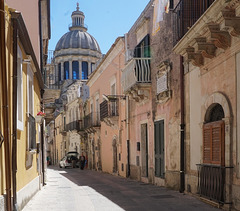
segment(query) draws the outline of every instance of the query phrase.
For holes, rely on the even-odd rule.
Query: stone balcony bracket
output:
[[[228,31],[231,36],[238,37],[240,36],[240,17],[236,17],[236,15],[235,10],[227,9],[225,9],[221,11],[223,19],[220,29],[223,30]]]
[[[204,65],[204,60],[202,55],[203,54],[198,52],[196,53],[194,48],[192,47],[188,47],[186,50],[187,55],[187,59],[188,61],[193,63],[194,66],[196,66],[200,67]]]
[[[217,49],[215,45],[211,43],[207,43],[205,37],[198,37],[200,38],[195,38],[195,40],[197,44],[197,52],[200,52],[201,53],[203,57],[213,59],[211,58],[215,57],[215,55],[216,49]]]
[[[141,101],[149,99],[150,91],[146,89],[142,88],[139,88],[137,85],[134,90],[133,88],[132,90],[128,92],[129,97],[137,102],[141,102]]]
[[[210,32],[210,39],[213,44],[218,48],[224,49],[225,50],[231,46],[231,37],[229,33],[225,31],[220,31],[220,27],[219,24],[208,24],[208,28]]]
[[[212,59],[218,55],[218,51],[226,50],[232,46],[232,37],[240,37],[240,0],[228,0],[224,1],[224,4],[220,3],[220,0],[214,3],[199,20],[199,23],[189,29],[189,30],[185,36],[175,47],[175,51],[185,57],[185,61],[190,62],[195,66],[201,67],[207,62],[209,61],[204,58]]]
[[[114,128],[112,129],[117,129],[118,127],[118,119],[120,118],[116,117],[113,117],[109,118],[111,117],[107,117],[103,119],[103,122],[108,126]]]

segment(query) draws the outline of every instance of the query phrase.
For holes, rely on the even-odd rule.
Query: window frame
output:
[[[28,119],[27,126],[28,124],[27,133],[27,150],[30,151],[34,149],[36,149],[36,124],[34,116],[34,74],[30,64],[27,64],[27,103],[28,101],[27,110]],[[31,129],[33,130],[31,133]],[[31,104],[31,108],[30,106]]]
[[[17,129],[21,131],[25,130],[24,129],[24,125],[23,104],[23,67],[22,60],[23,60],[22,56],[22,52],[19,45],[17,47]],[[19,119],[19,115],[21,115],[21,119]],[[21,105],[20,107],[18,106]],[[20,100],[19,98],[20,96]]]

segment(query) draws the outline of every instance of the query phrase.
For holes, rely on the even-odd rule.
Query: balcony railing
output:
[[[84,129],[90,128],[93,127],[100,127],[100,113],[98,112],[93,112],[89,114],[84,117]]]
[[[78,131],[83,130],[83,124],[81,120],[75,120],[77,121],[73,121],[67,124],[66,126],[66,130],[68,131],[77,130]]]
[[[112,117],[120,115],[118,113],[118,109],[119,103],[118,99],[113,99],[115,100],[107,101],[108,100],[103,101],[100,105],[100,119],[102,122],[104,118],[108,117]]]
[[[178,4],[173,11],[174,15],[173,21],[174,31],[173,36],[174,34],[174,44],[176,44],[186,33],[202,15],[210,6],[215,0],[181,0]]]
[[[200,195],[209,199],[220,203],[224,203],[224,197],[225,179],[225,171],[226,167],[213,165],[202,164],[198,164],[198,192]]]
[[[128,91],[130,88],[137,84],[150,83],[151,83],[151,77],[150,58],[133,58],[127,65],[123,71],[122,78],[122,83],[124,92]]]

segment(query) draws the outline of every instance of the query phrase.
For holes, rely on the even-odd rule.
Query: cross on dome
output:
[[[77,1],[77,8],[76,8],[78,12],[79,10],[79,3]]]

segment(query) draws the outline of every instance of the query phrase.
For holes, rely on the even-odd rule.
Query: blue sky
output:
[[[102,53],[107,53],[113,43],[118,36],[123,36],[131,27],[137,19],[146,6],[150,0],[117,0],[119,1],[109,0],[51,0],[51,39],[49,43],[49,50],[54,50],[57,43],[61,36],[68,32],[68,27],[71,22],[71,13],[76,10],[76,5],[79,1],[79,6],[81,11],[85,13],[85,23],[88,27],[88,31],[98,42],[100,46]]]

